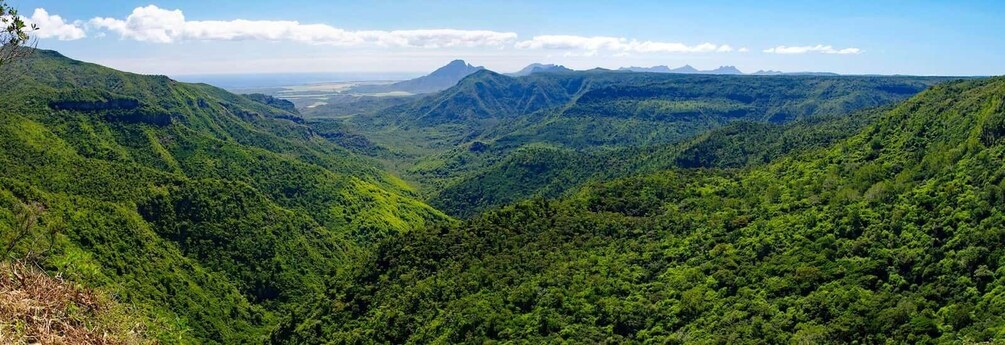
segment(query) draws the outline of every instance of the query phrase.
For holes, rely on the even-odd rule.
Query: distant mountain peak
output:
[[[688,64],[684,65],[684,66],[670,70],[671,73],[699,73],[700,71]]]
[[[456,59],[439,68],[441,69],[444,68],[452,67],[456,68],[461,67],[473,67],[465,61],[461,59]]]
[[[730,66],[721,66],[718,68],[714,70],[710,71],[705,71],[711,74],[737,74],[735,75],[743,74],[743,72],[742,72],[734,66],[728,65]]]
[[[481,66],[474,66],[461,59],[456,59],[441,67],[433,71],[430,76],[438,73],[442,73],[450,71],[472,71],[483,69],[485,68]]]
[[[537,63],[533,63],[516,72],[511,73],[507,73],[507,75],[516,77],[528,75],[541,72],[568,72],[572,70],[562,65]]]
[[[474,66],[461,59],[456,59],[443,66],[438,68],[428,75],[409,80],[403,81],[388,85],[365,85],[354,88],[353,91],[363,93],[404,92],[416,94],[436,92],[449,88],[457,84],[461,80],[471,74],[486,69],[481,66]]]

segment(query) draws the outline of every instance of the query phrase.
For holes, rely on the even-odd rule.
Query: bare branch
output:
[[[34,47],[37,42],[32,34],[39,29],[35,24],[26,23],[15,8],[7,5],[5,1],[0,0],[0,66],[4,65],[25,57],[34,51]]]

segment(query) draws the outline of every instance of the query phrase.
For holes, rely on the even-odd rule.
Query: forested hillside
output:
[[[385,241],[369,261],[359,263],[354,272],[332,281],[327,297],[318,301],[312,312],[293,314],[271,338],[276,342],[481,343],[485,342],[580,343],[954,343],[990,342],[1005,340],[1005,250],[1005,209],[1005,78],[942,83],[888,110],[854,135],[827,146],[784,155],[766,164],[740,170],[674,169],[588,185],[573,196],[558,200],[532,200],[481,215],[460,225],[435,226]]]
[[[345,132],[353,133],[384,150],[359,151],[377,157],[420,189],[425,200],[454,216],[467,217],[490,208],[535,196],[554,197],[591,177],[616,176],[634,160],[643,161],[654,169],[674,166],[668,157],[651,157],[652,152],[675,152],[665,146],[683,144],[707,132],[725,126],[745,137],[746,130],[782,132],[780,125],[803,120],[807,129],[822,118],[834,123],[830,134],[851,135],[863,121],[848,124],[840,118],[858,111],[895,103],[949,78],[861,76],[725,76],[593,71],[541,73],[515,78],[488,71],[476,72],[448,90],[409,102],[337,119]],[[789,142],[777,142],[773,148],[750,142],[740,143],[725,137],[721,144],[749,148],[752,154],[766,149],[781,153],[789,150]],[[747,138],[770,138],[774,136],[750,134]],[[680,157],[681,165],[696,165],[685,161],[688,157]]]
[[[15,244],[4,254],[14,256],[46,250],[41,265],[70,279],[107,292],[140,309],[156,339],[166,342],[243,343],[260,341],[274,324],[276,313],[283,313],[307,296],[321,291],[327,279],[358,251],[391,234],[449,220],[443,214],[415,199],[410,187],[366,159],[353,155],[313,131],[295,113],[268,105],[281,101],[244,98],[207,85],[179,83],[165,77],[129,74],[63,57],[54,51],[39,51],[17,64],[4,66],[3,75],[13,77],[0,91],[0,167],[0,233],[4,244]],[[24,229],[52,235],[30,237],[40,241],[17,241]],[[36,226],[24,226],[33,216],[39,219]]]
[[[493,208],[536,197],[556,198],[577,189],[589,181],[600,181],[676,168],[742,168],[766,163],[792,152],[826,146],[853,135],[876,119],[885,108],[866,110],[847,115],[821,116],[785,124],[777,124],[742,121],[733,123],[679,143],[623,148],[593,152],[567,149],[534,144],[521,147],[497,162],[466,175],[457,182],[440,189],[429,200],[432,205],[445,212],[462,217],[469,217]],[[490,151],[467,154],[491,156],[495,153]]]

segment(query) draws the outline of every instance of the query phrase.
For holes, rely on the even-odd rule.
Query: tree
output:
[[[14,205],[13,211],[16,222],[11,238],[1,237],[4,250],[0,260],[11,258],[18,246],[24,243],[23,253],[18,253],[15,258],[33,261],[49,253],[52,249],[60,228],[60,224],[51,224],[47,226],[40,225],[40,219],[47,209],[39,202],[19,202]]]
[[[22,17],[18,15],[18,11],[4,1],[0,0],[0,36],[0,66],[10,63],[30,53],[31,49],[23,49],[22,46],[29,46],[32,42],[32,36],[29,34],[39,28],[34,24],[26,23]]]

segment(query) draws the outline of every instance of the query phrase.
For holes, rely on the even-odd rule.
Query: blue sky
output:
[[[1005,2],[999,1],[720,1],[630,1],[305,1],[123,1],[12,0],[25,16],[41,25],[39,47],[58,50],[71,57],[136,72],[174,75],[199,74],[326,72],[425,72],[456,58],[506,73],[533,62],[564,64],[573,68],[667,65],[675,67],[687,64],[704,69],[733,64],[742,70],[825,71],[854,74],[1005,75]]]

